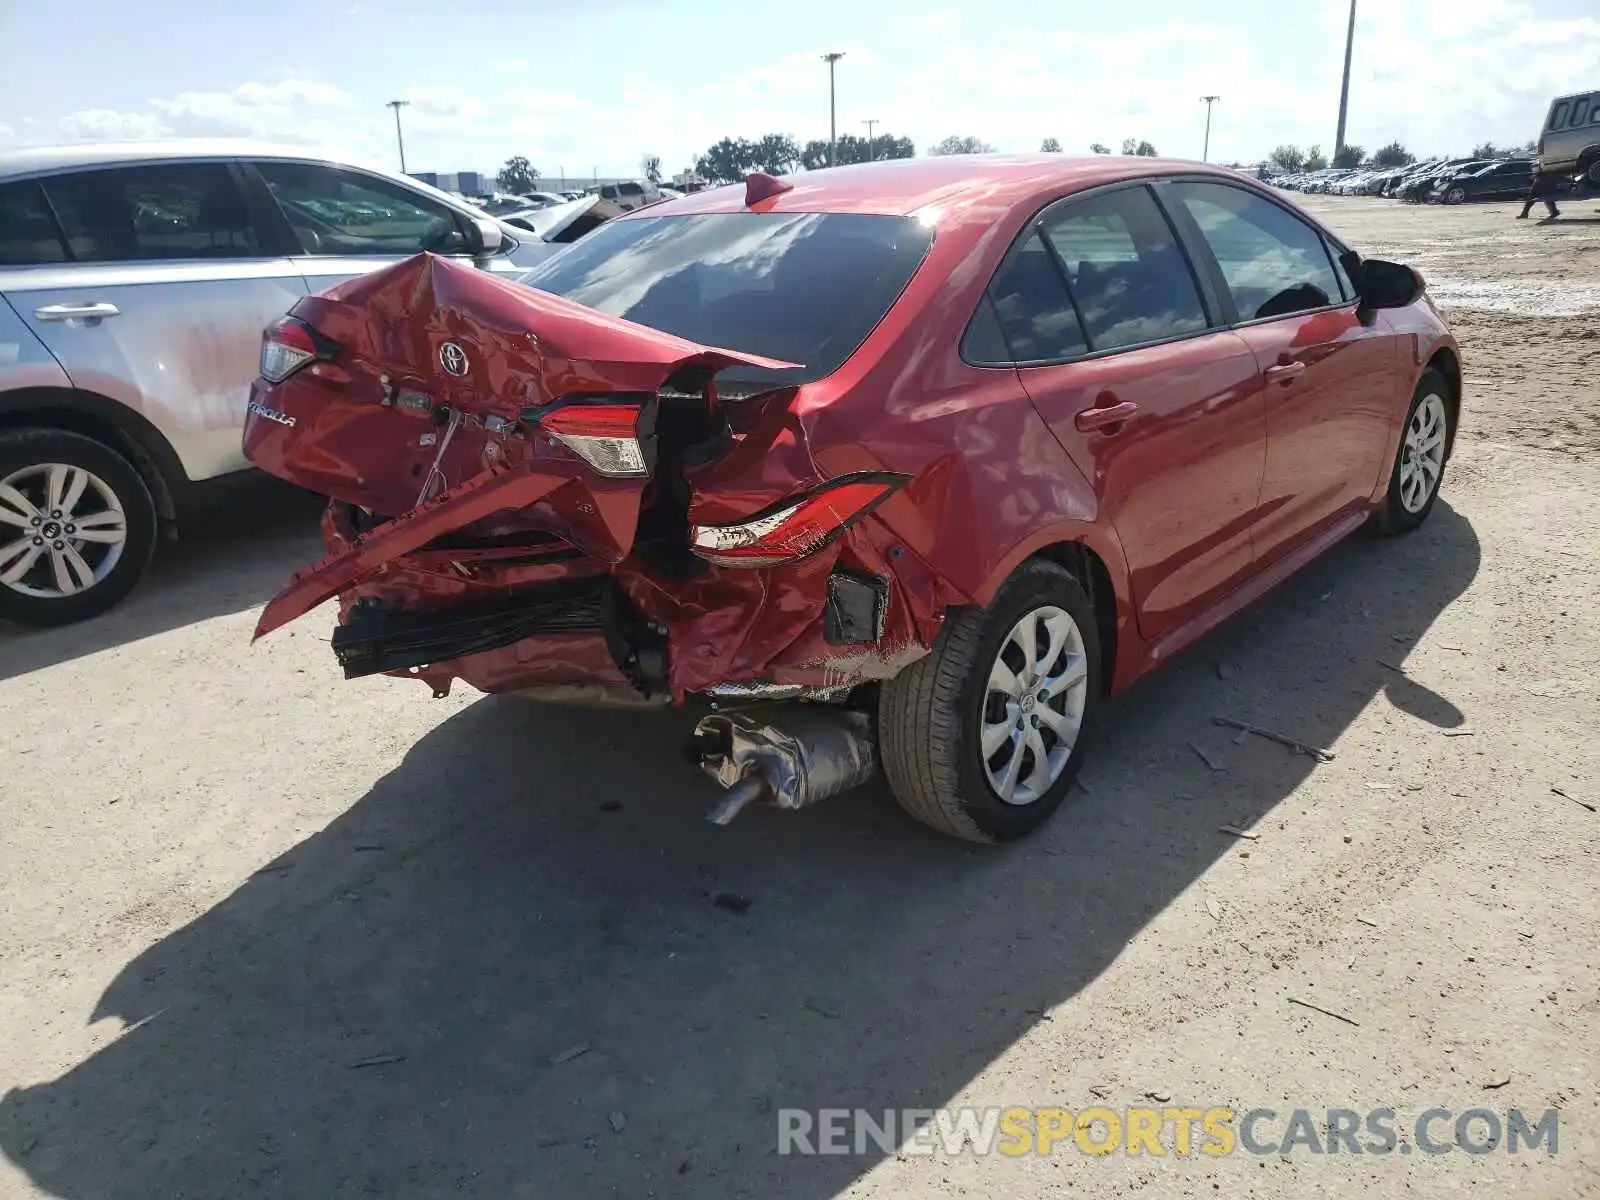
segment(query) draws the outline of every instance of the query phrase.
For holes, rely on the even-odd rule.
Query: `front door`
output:
[[[1254,191],[1224,183],[1181,180],[1164,186],[1164,194],[1181,218],[1192,218],[1226,301],[1233,306],[1237,334],[1253,349],[1265,391],[1267,439],[1266,465],[1254,535],[1255,552],[1264,565],[1326,526],[1366,506],[1385,472],[1384,452],[1398,408],[1396,357],[1400,349],[1380,314],[1359,316],[1321,234],[1296,214]]]
[[[1153,641],[1196,615],[1247,576],[1255,561],[1249,532],[1256,513],[1265,453],[1265,417],[1261,384],[1253,352],[1236,334],[1215,328],[1188,263],[1149,188],[1133,186],[1062,201],[1043,213],[1034,232],[1015,248],[990,290],[1025,388],[1062,445],[1094,486],[1104,516],[1117,532],[1129,564],[1140,632]]]

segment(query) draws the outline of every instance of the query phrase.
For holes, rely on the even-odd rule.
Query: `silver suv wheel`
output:
[[[80,593],[105,580],[120,561],[127,541],[127,517],[113,488],[89,470],[63,463],[42,463],[21,468],[0,479],[0,567],[0,584],[21,595],[43,599],[58,599]]]

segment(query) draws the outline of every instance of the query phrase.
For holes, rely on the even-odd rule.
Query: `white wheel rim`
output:
[[[1442,472],[1448,423],[1444,400],[1435,393],[1424,398],[1414,411],[1405,433],[1400,466],[1400,497],[1402,505],[1408,512],[1417,513],[1424,509],[1438,487]]]
[[[103,581],[119,562],[127,541],[127,518],[115,492],[96,475],[80,467],[55,462],[25,466],[0,480],[0,584],[21,595],[42,599],[61,599],[82,593]]]
[[[1083,635],[1072,616],[1059,607],[1046,605],[1025,613],[1002,641],[987,678],[980,733],[980,751],[988,781],[998,798],[1008,804],[1022,806],[1037,802],[1059,779],[1076,745],[1087,700],[1088,671]]]

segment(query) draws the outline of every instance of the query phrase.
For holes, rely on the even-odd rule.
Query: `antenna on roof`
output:
[[[793,189],[794,185],[788,181],[763,172],[751,172],[746,177],[746,187],[745,206],[750,207],[761,201],[768,199]]]

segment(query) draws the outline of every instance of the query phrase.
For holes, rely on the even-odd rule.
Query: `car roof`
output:
[[[243,157],[326,162],[339,165],[368,166],[318,149],[273,142],[238,139],[155,139],[149,140],[33,147],[0,153],[0,179],[43,173],[157,161],[176,161]],[[392,173],[381,168],[370,168],[387,175]]]
[[[793,187],[759,203],[761,212],[848,212],[903,216],[938,206],[943,221],[980,211],[992,213],[1047,193],[1063,194],[1107,183],[1165,174],[1206,174],[1259,186],[1252,178],[1238,172],[1196,162],[1147,157],[1043,153],[1021,155],[999,154],[932,156],[827,168],[783,177]],[[695,193],[637,210],[645,217],[745,211],[745,185],[733,184]]]

